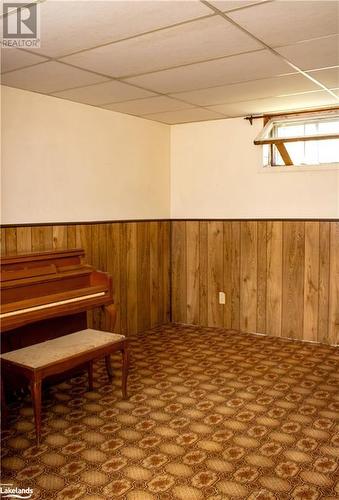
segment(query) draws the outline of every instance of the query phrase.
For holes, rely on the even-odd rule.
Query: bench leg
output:
[[[93,391],[93,361],[89,361],[87,365],[88,377],[88,381],[89,391]]]
[[[105,361],[107,374],[110,382],[112,381],[113,377],[113,373],[111,363],[111,359],[110,355],[106,355],[108,356],[105,356]]]
[[[30,384],[32,400],[33,404],[35,423],[36,437],[38,446],[40,442],[41,432],[41,380],[33,380]]]
[[[128,398],[127,391],[127,379],[128,375],[129,359],[129,353],[127,347],[125,347],[122,351],[123,360],[122,361],[122,393],[123,399],[127,399]]]

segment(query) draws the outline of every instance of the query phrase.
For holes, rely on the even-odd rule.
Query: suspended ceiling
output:
[[[124,1],[67,1],[46,0],[40,3],[41,48],[26,50],[8,48],[2,50],[2,84],[171,124],[234,117],[265,112],[273,112],[339,105],[339,2],[322,0],[262,0],[206,1],[186,0]]]

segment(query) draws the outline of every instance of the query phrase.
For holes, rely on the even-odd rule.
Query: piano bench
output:
[[[110,362],[110,356],[113,352],[122,351],[122,398],[127,399],[127,382],[129,358],[127,339],[122,335],[90,329],[80,331],[7,353],[1,355],[2,367],[2,372],[24,375],[29,381],[33,403],[37,443],[39,444],[41,435],[41,383],[47,377],[65,372],[81,365],[87,364],[90,390],[92,386],[93,361],[104,356],[109,379],[112,380],[112,374]]]

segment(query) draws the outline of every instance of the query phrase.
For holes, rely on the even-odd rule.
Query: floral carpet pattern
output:
[[[126,499],[131,500],[197,500],[201,499],[220,500],[245,498],[251,500],[299,500],[334,499],[339,497],[338,471],[339,445],[339,351],[333,347],[241,333],[228,330],[177,325],[168,325],[131,337],[131,363],[128,387],[129,400],[121,400],[120,381],[120,360],[118,356],[112,357],[115,375],[112,385],[108,383],[104,362],[96,364],[94,391],[89,392],[85,375],[51,387],[43,396],[43,437],[41,446],[36,447],[31,403],[29,398],[11,405],[9,428],[2,433],[2,482],[23,488],[31,487],[35,499],[86,500]]]

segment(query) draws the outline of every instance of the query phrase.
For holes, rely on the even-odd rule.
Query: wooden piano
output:
[[[100,307],[105,311],[106,330],[113,331],[116,317],[115,307],[113,303],[112,280],[108,274],[100,271],[85,263],[85,255],[83,249],[72,249],[41,252],[9,256],[4,256],[1,262],[1,307],[0,311],[1,333],[1,349],[3,353],[51,339],[87,328],[87,310]]]

